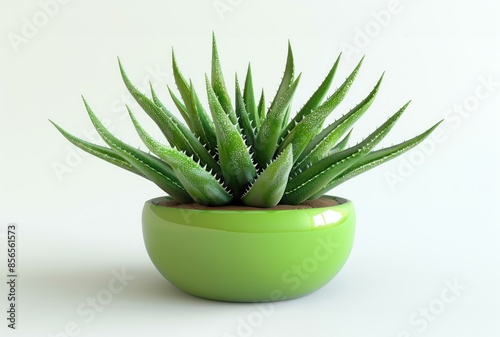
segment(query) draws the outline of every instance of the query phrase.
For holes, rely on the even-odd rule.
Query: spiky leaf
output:
[[[342,151],[347,148],[348,143],[353,129],[351,129],[342,140],[337,143],[329,152],[328,154],[332,154],[333,153]]]
[[[368,96],[349,112],[324,129],[306,145],[304,150],[298,159],[294,169],[303,169],[308,165],[317,161],[325,156],[355,122],[366,112],[373,102],[378,92],[383,76],[382,76]],[[299,131],[302,123],[307,124],[308,119],[316,113],[314,111],[298,125],[297,129]],[[309,123],[313,128],[314,119]]]
[[[260,123],[257,128],[257,131],[259,131],[261,125],[266,116],[266,106],[264,90],[262,90],[259,101],[258,106],[258,114],[260,122]]]
[[[93,155],[117,166],[139,175],[145,177],[144,175],[116,152],[112,149],[88,142],[72,135],[55,123],[53,121],[49,120],[57,129],[63,136],[73,144],[83,150]]]
[[[244,135],[248,145],[252,147],[255,142],[255,138],[254,129],[250,120],[250,118],[245,106],[244,99],[241,93],[240,85],[239,84],[238,78],[236,75],[235,80],[235,87],[236,107],[235,111],[238,118],[239,125]]]
[[[207,77],[206,84],[208,96],[208,100],[214,121],[218,144],[219,159],[223,177],[225,181],[235,195],[240,198],[248,184],[254,180],[256,172],[251,155],[239,131],[237,126],[233,124],[217,99],[216,95]]]
[[[175,149],[167,147],[154,139],[144,130],[130,110],[129,111],[130,117],[140,137],[149,149],[170,165],[179,181],[196,203],[203,205],[219,206],[229,204],[233,198],[226,189],[217,179],[214,174],[207,171],[206,168],[201,167],[193,158]]]
[[[394,125],[410,103],[408,103],[378,128],[363,141],[351,148],[337,153],[334,153],[320,160],[304,171],[291,178],[282,199],[284,203],[294,204],[298,204],[306,200],[317,193],[327,184],[352,166],[362,157],[369,153],[387,134]]]
[[[252,126],[257,129],[260,127],[260,121],[256,104],[254,95],[253,80],[252,76],[251,67],[249,63],[247,70],[245,81],[243,96],[245,107],[249,116]]]
[[[194,134],[199,136],[197,126],[193,120],[188,112],[186,107],[170,88],[171,87],[167,86],[170,96],[176,107],[186,123]],[[158,97],[150,82],[150,89],[153,100],[154,103],[159,106],[163,106],[163,104]]]
[[[220,173],[220,169],[216,161],[209,152],[190,130],[171,113],[166,108],[157,98],[153,89],[152,92],[155,102],[152,101],[138,90],[131,82],[130,82],[120,62],[120,68],[122,77],[127,88],[134,98],[159,127],[171,145],[181,151],[185,151],[189,155],[193,155],[218,173]]]
[[[259,175],[249,190],[241,198],[242,202],[246,205],[257,207],[273,207],[277,205],[281,199],[285,190],[289,174],[293,165],[293,159],[292,146],[290,145]]]
[[[95,115],[86,101],[84,100],[85,107],[94,126],[103,140],[112,148],[116,151],[136,169],[162,189],[167,193],[177,200],[182,203],[187,203],[192,202],[192,199],[175,175],[171,167],[160,160],[121,141],[108,131]]]
[[[192,130],[210,149],[212,153],[216,153],[216,138],[213,124],[202,105],[191,82],[188,84],[180,71],[173,50],[172,52],[172,62],[174,78],[178,89],[180,93],[190,119],[192,124]]]
[[[293,54],[290,42],[288,42],[288,48],[287,59],[284,74],[281,81],[275,96],[269,108],[269,112],[270,111],[275,108],[275,107],[283,97],[287,91],[290,86],[292,85],[294,76],[294,61]]]
[[[226,88],[226,87],[222,71],[216,43],[215,35],[213,33],[212,38],[212,58],[211,81],[211,85],[221,106],[233,124],[237,124],[237,118],[234,110],[232,106],[230,97]]]
[[[204,133],[204,137],[207,139],[205,143],[212,153],[215,154],[217,153],[217,140],[215,132],[215,128],[214,124],[205,111],[194,89],[192,82],[190,82],[191,94],[191,105],[189,111],[196,117],[199,122]]]
[[[276,151],[278,141],[281,133],[284,120],[288,106],[289,105],[297,87],[301,76],[299,75],[295,81],[290,86],[280,98],[272,109],[270,109],[267,115],[262,123],[257,136],[255,144],[256,154],[255,152],[255,157],[258,163],[261,168],[265,167],[273,158]]]
[[[320,197],[335,187],[348,180],[373,168],[399,156],[405,152],[413,148],[419,144],[437,128],[442,121],[440,121],[426,131],[411,139],[401,143],[386,148],[371,152],[359,160],[346,171],[332,180],[320,191],[311,197],[310,199],[315,199]]]
[[[294,154],[294,161],[297,161],[307,145],[311,140],[321,129],[325,120],[329,115],[340,103],[346,95],[350,88],[361,66],[363,59],[362,59],[357,66],[344,82],[323,104],[307,113],[304,113],[303,118],[300,122],[293,127],[279,146],[278,151],[283,150],[289,143],[293,144]]]
[[[326,96],[334,77],[340,61],[341,53],[337,58],[329,72],[321,84],[318,88],[304,105],[297,113],[294,117],[288,124],[282,134],[282,138],[286,137],[287,134],[292,130],[294,126],[302,120],[305,115],[309,113],[314,109],[318,107]]]

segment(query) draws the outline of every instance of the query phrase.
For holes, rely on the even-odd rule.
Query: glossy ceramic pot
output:
[[[349,200],[333,197],[339,204],[330,207],[286,210],[223,210],[216,208],[207,210],[187,209],[159,205],[167,196],[146,201],[143,211],[143,232],[146,249],[152,261],[160,273],[176,287],[189,294],[208,299],[237,302],[252,302],[275,301],[299,297],[315,291],[329,282],[340,270],[346,261],[352,248],[355,226],[355,213],[353,205]]]

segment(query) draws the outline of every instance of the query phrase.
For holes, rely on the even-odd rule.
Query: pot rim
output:
[[[167,208],[170,209],[177,209],[190,212],[200,212],[207,213],[214,212],[221,213],[219,212],[229,213],[249,213],[272,212],[292,212],[308,210],[312,210],[331,209],[337,207],[343,206],[347,204],[352,204],[352,201],[346,198],[335,196],[328,195],[324,195],[320,198],[325,198],[337,201],[339,203],[336,205],[320,207],[301,208],[293,209],[284,209],[262,208],[255,207],[255,209],[224,209],[224,206],[207,206],[206,205],[207,209],[198,209],[178,207],[172,207],[168,206],[160,205],[160,202],[166,199],[171,200],[176,200],[167,194],[163,196],[157,197],[147,200],[145,203],[149,205]]]
[[[150,218],[142,224],[147,227],[151,219],[161,222],[166,221],[173,224],[195,228],[245,233],[272,233],[314,231],[330,229],[341,225],[349,219],[355,218],[355,212],[353,204],[349,199],[331,196],[324,196],[328,198],[339,200],[340,204],[325,207],[277,210],[227,210],[214,208],[205,210],[180,208],[157,205],[162,200],[173,198],[165,196],[151,199],[145,202],[143,212],[143,220]]]

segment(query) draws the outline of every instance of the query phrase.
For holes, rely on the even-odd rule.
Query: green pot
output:
[[[346,261],[352,248],[355,226],[355,211],[351,201],[329,196],[340,204],[328,207],[287,210],[222,210],[215,207],[207,210],[187,209],[175,207],[166,207],[158,204],[169,197],[162,197],[146,201],[143,211],[143,232],[146,249],[152,261],[161,274],[176,287],[191,295],[209,299],[236,302],[255,302],[285,300],[302,296],[317,290],[329,282],[340,270]]]

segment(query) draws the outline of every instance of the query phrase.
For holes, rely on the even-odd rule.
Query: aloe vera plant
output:
[[[141,139],[151,152],[146,152],[129,145],[114,136],[105,128],[84,99],[86,110],[94,126],[108,147],[87,142],[72,135],[53,122],[54,126],[74,145],[100,158],[152,181],[173,198],[182,203],[195,202],[204,205],[218,206],[230,204],[242,204],[258,207],[272,207],[278,204],[299,204],[305,200],[318,198],[336,186],[411,149],[422,141],[437,127],[438,123],[414,138],[384,149],[373,150],[388,133],[407,108],[407,103],[365,139],[352,147],[348,146],[352,127],[369,108],[377,95],[382,81],[383,74],[372,90],[358,105],[323,129],[326,120],[348,93],[362,65],[363,58],[337,90],[328,95],[340,60],[340,54],[320,85],[298,112],[291,118],[291,102],[302,75],[295,76],[293,54],[289,43],[284,75],[273,99],[267,108],[264,91],[256,101],[250,64],[247,70],[242,90],[238,77],[235,78],[235,94],[232,102],[223,76],[215,38],[213,36],[211,77],[206,76],[206,90],[209,110],[202,105],[200,98],[191,81],[185,79],[172,52],[173,73],[179,96],[169,87],[169,93],[184,122],[180,120],[164,106],[151,86],[150,97],[141,92],[132,84],[119,61],[121,74],[128,91],[164,134],[168,145],[155,139],[139,124],[132,111],[128,109],[132,121]]]

